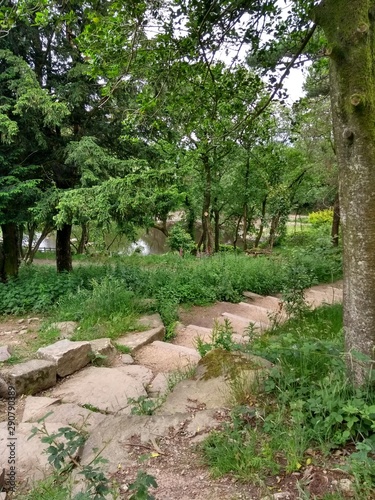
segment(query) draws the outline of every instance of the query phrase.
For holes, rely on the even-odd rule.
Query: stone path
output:
[[[281,303],[278,297],[264,297],[245,291],[242,303],[218,303],[206,308],[195,307],[181,314],[182,320],[194,318],[194,324],[179,324],[176,339],[169,343],[164,341],[164,327],[158,315],[153,315],[144,319],[147,331],[127,335],[117,340],[118,344],[130,347],[130,355],[118,355],[108,338],[92,342],[73,342],[65,338],[54,344],[38,350],[37,359],[0,370],[0,390],[7,383],[15,385],[19,393],[30,394],[19,399],[17,419],[18,480],[39,480],[48,470],[47,456],[42,451],[47,447],[36,437],[29,440],[32,428],[47,412],[46,427],[50,432],[67,425],[85,425],[90,435],[81,454],[81,463],[89,463],[93,457],[95,448],[103,449],[102,456],[108,459],[107,472],[112,473],[125,466],[130,455],[128,444],[135,435],[141,444],[152,443],[152,447],[159,448],[156,441],[179,432],[183,428],[186,436],[194,442],[201,440],[209,430],[219,426],[228,406],[228,395],[226,389],[226,373],[221,373],[207,378],[195,344],[199,337],[205,342],[210,341],[214,321],[221,323],[228,319],[232,324],[237,342],[249,341],[249,324],[253,331],[260,333],[270,327],[275,316],[282,322],[286,317]],[[326,303],[330,304],[342,300],[342,283],[316,286],[306,291],[307,302],[313,307]],[[135,400],[152,398],[157,408],[153,415],[131,415]],[[0,425],[0,450],[7,450],[8,435],[7,423],[3,421]],[[264,369],[264,363],[251,360],[245,375]],[[171,384],[198,365],[195,377],[181,380],[170,392]],[[8,467],[6,454],[0,452],[0,472]],[[89,363],[95,356],[109,366],[95,366]]]

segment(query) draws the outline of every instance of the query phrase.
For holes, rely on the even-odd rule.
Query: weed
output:
[[[211,337],[211,342],[206,343],[199,337],[197,338],[196,343],[196,347],[200,355],[203,357],[211,350],[217,348],[221,348],[227,351],[230,351],[234,349],[235,344],[232,337],[233,337],[234,331],[232,326],[229,320],[225,318],[222,325],[215,321],[214,324]]]
[[[141,396],[136,399],[132,398],[127,398],[128,405],[132,405],[131,412],[132,415],[152,415],[156,409],[160,407],[163,401],[163,398],[153,399],[146,396]]]
[[[149,488],[157,488],[157,483],[154,477],[148,474],[143,471],[138,471],[137,477],[135,481],[129,487],[129,491],[135,492],[130,496],[129,500],[153,500],[156,498],[149,493]]]
[[[131,352],[131,348],[125,345],[124,345],[114,342],[113,344],[117,350],[119,352],[123,354],[130,354]]]

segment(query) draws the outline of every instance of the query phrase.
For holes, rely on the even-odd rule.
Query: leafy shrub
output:
[[[181,225],[177,223],[171,229],[168,236],[167,240],[168,244],[172,250],[176,250],[178,251],[182,250],[184,253],[189,252],[195,248],[195,244],[191,236]]]
[[[308,222],[313,225],[319,226],[321,225],[332,224],[333,216],[333,210],[331,209],[325,209],[327,210],[323,210],[310,213],[308,217]]]

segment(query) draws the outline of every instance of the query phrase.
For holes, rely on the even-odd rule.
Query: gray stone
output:
[[[106,416],[100,412],[92,411],[88,408],[82,407],[76,404],[71,403],[61,404],[52,404],[36,412],[29,420],[29,422],[35,422],[44,417],[44,422],[55,423],[60,423],[66,425],[70,425],[76,428],[83,428],[88,431],[92,431],[96,426],[103,422]]]
[[[52,406],[61,401],[60,399],[56,398],[43,397],[27,396],[25,400],[25,405],[22,418],[22,422],[36,421],[42,417],[48,412],[50,411]]]
[[[78,323],[73,321],[66,321],[62,322],[51,323],[51,328],[56,329],[60,331],[60,338],[63,339],[69,339],[74,333],[78,325]]]
[[[116,357],[117,351],[112,342],[110,338],[100,338],[102,339],[97,339],[90,342],[92,350],[94,357],[94,361],[97,355],[101,356],[105,356],[105,359],[99,359],[99,364],[110,365]]]
[[[17,364],[11,367],[4,368],[0,373],[0,376],[6,380],[9,384],[15,388],[17,395],[26,394],[34,394],[52,387],[56,384],[56,364],[50,361],[39,359],[35,359],[26,362]]]
[[[8,384],[4,379],[0,377],[0,397],[3,398],[7,398],[8,396]]]
[[[142,383],[144,387],[149,386],[154,377],[152,370],[142,365],[133,364],[122,367],[117,367],[124,375],[133,377],[137,381]]]
[[[37,354],[39,358],[54,362],[57,368],[57,376],[64,377],[71,374],[87,365],[90,362],[91,346],[89,342],[73,342],[67,339],[58,341],[54,344],[38,349]]]
[[[169,374],[167,373],[160,373],[156,375],[156,376],[152,381],[147,388],[147,390],[148,394],[152,397],[162,396],[168,393],[169,389],[169,383],[168,385],[169,378]]]
[[[164,327],[164,325],[159,314],[156,313],[154,314],[141,317],[138,321],[139,324],[147,328],[147,329],[151,329],[160,327]]]
[[[2,362],[8,360],[11,356],[8,349],[9,349],[8,346],[0,346],[0,362]]]
[[[182,428],[184,424],[191,416],[185,413],[177,413],[173,415],[131,416],[124,415],[112,416],[107,416],[103,423],[97,427],[93,433],[89,437],[85,445],[81,459],[81,463],[86,464],[91,462],[95,455],[94,449],[102,449],[105,443],[101,456],[109,461],[102,465],[103,469],[109,473],[115,472],[129,464],[129,453],[133,450],[126,445],[131,442],[132,436],[139,436],[141,443],[148,444],[153,439],[157,440],[161,437],[166,436],[170,433],[172,429],[178,430]]]
[[[353,483],[350,479],[346,478],[345,478],[338,481],[338,486],[341,491],[349,495],[353,495],[354,493],[354,488]]]
[[[127,365],[129,364],[133,364],[134,362],[134,361],[133,357],[129,354],[122,354],[120,358],[121,358],[122,363]]]
[[[143,386],[152,379],[152,375],[145,371],[139,370],[137,375],[135,370],[130,374],[128,369],[133,367],[131,365],[126,367],[106,368],[108,367],[88,367],[65,380],[51,391],[51,396],[61,398],[65,402],[75,403],[81,406],[88,405],[103,412],[114,413],[121,411],[130,414],[131,410],[131,406],[128,402],[129,398],[137,399],[141,396],[148,396]]]
[[[131,352],[135,352],[144,346],[156,340],[163,340],[165,331],[164,326],[159,326],[146,331],[130,333],[127,335],[116,340],[116,343],[122,345],[129,347]]]
[[[30,323],[40,321],[40,318],[36,317],[32,317],[27,319],[27,323],[30,324]]]
[[[38,434],[31,439],[32,429],[36,426],[35,423],[20,423],[16,428],[16,435],[13,437],[17,438],[15,445],[15,449],[17,464],[17,482],[21,482],[27,479],[32,481],[41,479],[53,471],[49,465],[48,456],[45,452],[49,445],[48,443],[42,443]],[[0,424],[0,450],[7,450],[9,442],[7,424],[5,421]],[[9,470],[8,453],[0,452],[0,470],[5,469],[6,474]],[[51,434],[57,432],[59,428],[66,426],[60,423],[46,424],[47,431]]]
[[[28,331],[27,329],[21,329],[19,332],[20,335],[26,334]]]

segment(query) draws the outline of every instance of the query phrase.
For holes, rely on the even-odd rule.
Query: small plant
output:
[[[234,330],[229,320],[226,317],[222,325],[215,321],[213,329],[210,343],[206,343],[199,337],[197,338],[196,343],[196,347],[200,355],[203,357],[211,350],[217,348],[221,348],[227,351],[233,350],[235,346],[233,339]]]
[[[131,348],[125,345],[119,344],[115,342],[113,343],[118,352],[122,353],[123,354],[130,354],[131,352]]]
[[[83,465],[80,461],[81,454],[88,435],[83,429],[86,422],[85,420],[80,429],[75,429],[71,427],[65,427],[59,428],[57,432],[50,434],[47,429],[44,420],[52,413],[50,412],[41,419],[42,425],[40,429],[36,427],[32,428],[32,433],[29,439],[38,434],[42,435],[41,441],[49,445],[47,449],[49,463],[54,467],[55,471],[53,476],[55,482],[66,484],[71,472],[76,468],[79,475],[83,476],[86,486],[85,490],[74,496],[74,500],[82,500],[90,498],[94,498],[98,500],[105,499],[108,494],[113,492],[113,488],[109,481],[101,470],[99,465],[107,462],[100,455],[103,450],[96,450],[94,458],[87,464]]]
[[[89,354],[90,362],[95,366],[105,366],[109,364],[108,356],[98,353],[93,353],[93,352]]]
[[[161,398],[157,399],[152,399],[147,396],[140,396],[138,399],[130,398],[129,397],[127,401],[129,405],[133,405],[131,409],[131,415],[153,415],[154,412],[163,402]]]
[[[156,498],[149,493],[149,488],[157,488],[157,483],[154,477],[150,475],[143,471],[138,471],[137,478],[133,483],[129,485],[129,491],[133,492],[129,499],[130,500],[153,500]]]

